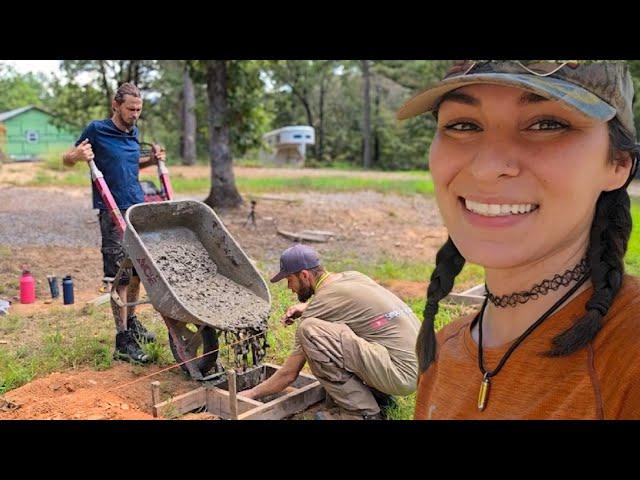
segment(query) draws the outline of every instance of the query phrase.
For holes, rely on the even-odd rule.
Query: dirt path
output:
[[[218,212],[226,226],[251,258],[264,263],[267,273],[277,269],[280,253],[292,243],[277,233],[278,229],[293,232],[309,229],[334,231],[335,237],[327,243],[314,244],[320,253],[328,262],[351,259],[370,262],[387,259],[406,261],[433,261],[437,249],[447,236],[432,199],[419,196],[407,197],[366,192],[328,194],[311,192],[269,196],[270,200],[259,199],[256,208],[257,226],[245,226],[249,209],[248,204],[238,209]],[[55,274],[60,277],[70,273],[76,280],[76,288],[94,291],[99,287],[102,274],[99,227],[88,189],[61,188],[10,187],[0,189],[0,225],[7,228],[0,228],[0,284],[15,295],[22,264],[29,264],[38,282],[38,294],[47,294],[46,274]],[[188,198],[178,194],[178,199]]]
[[[23,246],[72,247],[100,247],[99,229],[96,213],[91,209],[90,195],[87,189],[48,187],[44,188],[5,187],[0,189],[0,245]]]

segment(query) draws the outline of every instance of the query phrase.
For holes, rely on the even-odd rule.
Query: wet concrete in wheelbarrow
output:
[[[210,257],[207,251],[194,232],[184,227],[177,227],[153,232],[153,237],[142,233],[142,238],[154,262],[182,303],[200,319],[222,330],[234,332],[245,329],[261,331],[265,330],[270,308],[269,303],[249,290],[218,272],[217,265]]]

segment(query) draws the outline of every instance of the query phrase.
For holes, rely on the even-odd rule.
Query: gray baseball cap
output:
[[[436,109],[443,95],[458,88],[472,84],[496,84],[517,87],[550,99],[558,100],[590,117],[604,121],[617,117],[621,123],[635,138],[636,134],[632,108],[634,96],[633,81],[625,61],[474,61],[455,61],[442,80],[433,84],[406,102],[397,112],[397,118],[403,120]]]
[[[283,252],[280,258],[280,270],[270,281],[274,284],[287,276],[298,272],[302,270],[314,268],[320,265],[320,261],[318,253],[312,247],[301,244],[295,244],[294,246],[290,247]]]

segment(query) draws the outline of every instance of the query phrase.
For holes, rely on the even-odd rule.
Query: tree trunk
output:
[[[363,80],[363,122],[362,126],[363,142],[363,165],[365,169],[371,168],[371,123],[370,100],[370,81],[369,60],[362,60],[361,64]]]
[[[112,113],[112,92],[109,83],[106,70],[105,61],[100,60],[98,62],[101,76],[102,84],[106,98],[107,110],[107,117],[111,117]]]
[[[137,60],[139,61],[135,61],[135,65],[133,71],[133,83],[140,88],[140,83],[141,63],[142,61]]]
[[[324,110],[325,88],[326,90],[325,81],[326,76],[323,76],[320,83],[319,111],[319,123],[317,131],[317,142],[318,146],[316,150],[316,158],[319,162],[323,160],[324,152]]]
[[[235,185],[230,146],[226,60],[208,60],[206,64],[207,90],[209,102],[209,113],[208,117],[210,137],[209,149],[211,166],[211,189],[209,195],[204,202],[213,208],[220,207],[238,207],[243,201]]]
[[[379,135],[380,119],[379,115],[380,105],[380,86],[376,81],[375,92],[375,96],[374,103],[375,107],[374,116],[374,143],[373,164],[380,166],[380,140]]]
[[[127,67],[127,76],[125,80],[127,82],[132,82],[133,76],[133,72],[135,61],[133,60],[129,60]]]
[[[183,142],[182,155],[182,163],[185,165],[194,165],[196,160],[196,116],[195,109],[196,103],[194,86],[189,71],[188,65],[185,65],[183,76],[183,100],[182,104],[183,112],[183,131],[182,138]]]
[[[118,70],[116,75],[115,76],[117,79],[118,86],[127,81],[127,80],[125,72],[125,67],[127,63],[125,60],[120,60],[117,64],[119,65]]]
[[[290,85],[293,93],[300,101],[305,111],[307,119],[307,123],[309,126],[313,126],[313,115],[309,103],[307,99],[306,92],[300,93],[297,89]]]

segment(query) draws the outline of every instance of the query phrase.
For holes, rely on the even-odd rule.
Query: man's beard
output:
[[[137,122],[134,120],[130,122],[127,122],[122,115],[118,111],[118,115],[120,120],[122,124],[129,128],[133,128]]]
[[[304,303],[311,298],[311,297],[314,293],[313,288],[309,285],[305,285],[307,286],[302,286],[300,290],[297,295],[300,302]]]

